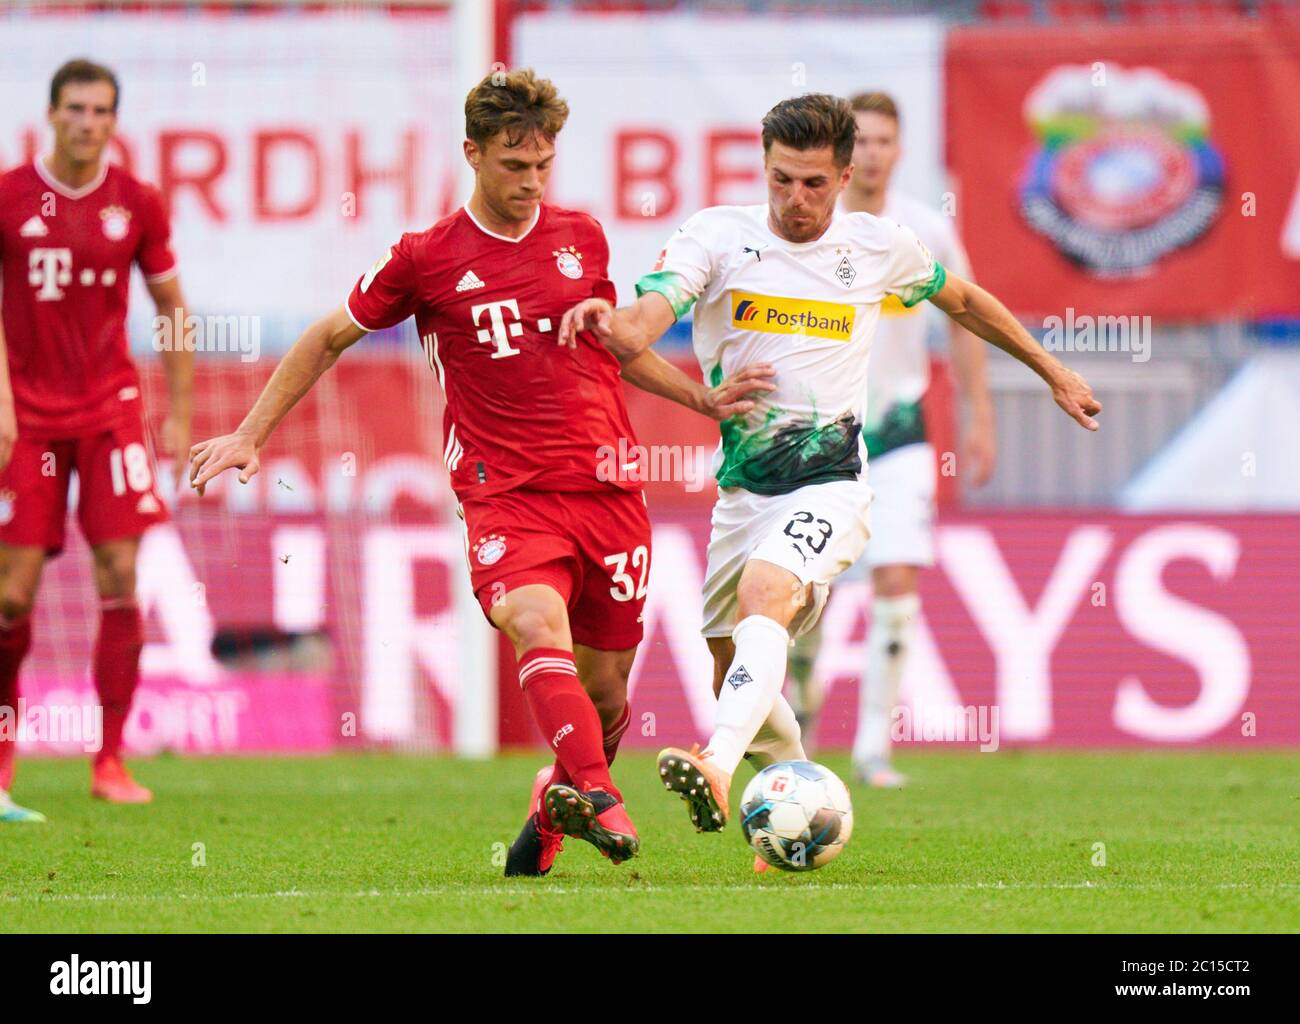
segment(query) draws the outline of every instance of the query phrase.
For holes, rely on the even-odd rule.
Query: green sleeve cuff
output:
[[[648,292],[658,292],[668,300],[674,312],[675,317],[679,320],[689,311],[696,301],[696,296],[690,292],[685,280],[681,275],[670,271],[657,271],[643,276],[635,283],[635,290],[638,297]]]
[[[934,265],[935,269],[932,275],[928,280],[911,285],[895,293],[905,307],[910,308],[929,298],[943,288],[946,282],[947,273],[943,265],[935,260]]]

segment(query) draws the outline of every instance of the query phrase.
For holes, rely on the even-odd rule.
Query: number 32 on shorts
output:
[[[648,590],[649,552],[645,545],[640,545],[630,552],[621,552],[604,557],[604,564],[613,568],[611,574],[614,585],[609,592],[615,601],[626,602],[635,599],[644,599]],[[635,581],[632,575],[628,572],[629,556],[632,569],[640,574]]]

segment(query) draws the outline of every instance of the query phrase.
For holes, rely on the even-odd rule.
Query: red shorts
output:
[[[49,555],[57,555],[64,547],[70,477],[75,468],[79,483],[78,518],[85,538],[93,546],[110,540],[140,536],[152,524],[167,520],[167,513],[157,486],[153,454],[147,440],[142,417],[137,417],[120,427],[71,439],[45,440],[19,433],[10,464],[0,473],[0,544],[44,547]]]
[[[643,637],[642,614],[650,571],[651,529],[643,493],[610,489],[594,492],[515,491],[463,502],[461,509],[466,525],[467,556],[473,588],[486,616],[512,590],[528,584],[546,584],[559,592],[568,606],[571,635],[575,643],[601,650],[626,650],[636,647]]]

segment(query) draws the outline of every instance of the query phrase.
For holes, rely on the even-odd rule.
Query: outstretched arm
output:
[[[1097,430],[1099,426],[1093,416],[1101,411],[1101,403],[1094,398],[1090,387],[1082,376],[1064,365],[1041,346],[998,299],[978,286],[953,275],[948,275],[944,286],[929,298],[932,302],[969,331],[1006,352],[1030,368],[1048,384],[1058,405],[1087,430]]]
[[[207,482],[226,469],[240,469],[239,482],[246,483],[260,470],[259,451],[280,421],[348,347],[364,336],[365,332],[354,324],[344,308],[340,307],[309,326],[282,359],[252,409],[233,433],[195,444],[190,451],[191,466],[190,483],[202,496]]]
[[[616,309],[606,299],[588,298],[564,313],[558,333],[558,343],[576,349],[578,332],[591,331],[625,365],[656,342],[678,319],[668,299],[659,292],[650,291],[640,296],[629,306]]]
[[[777,389],[770,379],[776,371],[769,363],[748,366],[711,389],[697,381],[652,350],[648,349],[622,363],[622,378],[640,389],[670,400],[718,421],[750,412],[754,406],[753,397]]]

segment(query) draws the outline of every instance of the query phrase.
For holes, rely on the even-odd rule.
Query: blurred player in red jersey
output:
[[[63,550],[70,474],[75,468],[79,482],[78,519],[94,554],[94,574],[101,605],[93,674],[103,711],[103,743],[93,762],[92,795],[116,803],[146,803],[153,794],[133,780],[120,759],[122,734],[138,679],[143,627],[134,596],[139,538],[149,526],[166,518],[145,426],[138,373],[129,356],[126,321],[131,266],[138,263],[159,313],[179,328],[186,320],[166,212],[157,191],[104,161],[104,151],[115,130],[119,91],[112,71],[80,59],[63,66],[52,79],[48,120],[55,134],[53,151],[0,177],[0,266],[3,272],[1,347],[7,348],[7,362],[0,358],[0,707],[16,706],[18,670],[31,642],[31,613],[45,560]],[[181,472],[190,434],[192,355],[180,347],[162,352],[171,402],[161,442]],[[40,821],[42,816],[12,804],[14,737],[0,734],[0,820]]]
[[[467,205],[424,232],[405,234],[357,283],[344,306],[310,326],[277,367],[263,394],[235,433],[194,445],[190,480],[199,491],[222,470],[238,468],[243,483],[259,470],[259,452],[280,420],[345,349],[369,333],[414,317],[428,362],[446,396],[444,459],[464,517],[471,583],[488,619],[509,637],[517,653],[520,682],[535,721],[557,758],[536,777],[527,820],[507,859],[506,875],[540,875],[549,871],[565,834],[588,840],[617,864],[634,855],[640,842],[608,770],[630,720],[626,683],[643,630],[641,618],[650,568],[651,534],[637,463],[608,467],[613,455],[635,446],[619,378],[720,420],[753,407],[743,395],[768,388],[768,367],[750,367],[709,390],[657,356],[620,362],[589,335],[580,336],[577,352],[555,346],[562,315],[571,305],[596,295],[614,301],[615,290],[607,275],[608,246],[599,223],[585,214],[541,202],[568,108],[550,82],[523,70],[486,77],[467,97],[465,157],[475,171],[475,190]]]

